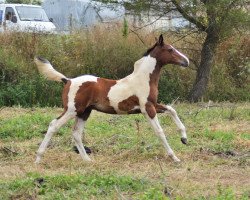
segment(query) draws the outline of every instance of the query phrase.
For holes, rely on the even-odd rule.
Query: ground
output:
[[[182,162],[176,163],[167,157],[162,144],[156,137],[143,115],[109,115],[93,112],[86,125],[84,144],[92,150],[90,156],[93,161],[89,163],[82,161],[79,155],[73,149],[74,144],[71,137],[73,122],[69,123],[53,137],[49,147],[39,165],[34,164],[36,151],[46,132],[49,122],[61,114],[62,108],[36,108],[4,107],[0,108],[0,199],[250,199],[250,103],[211,103],[187,104],[175,104],[174,106],[187,129],[189,145],[183,145],[180,140],[181,136],[171,118],[164,113],[158,116],[171,146]]]

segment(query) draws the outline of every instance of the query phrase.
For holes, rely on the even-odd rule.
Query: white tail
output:
[[[39,72],[49,80],[53,80],[56,81],[61,82],[66,79],[67,81],[67,77],[66,77],[62,74],[54,69],[48,60],[45,59],[41,57],[35,57],[34,60],[37,66]]]

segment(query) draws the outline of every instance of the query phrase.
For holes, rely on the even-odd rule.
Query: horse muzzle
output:
[[[186,59],[182,61],[181,60],[180,65],[184,67],[188,67],[189,65],[189,60],[186,60]]]

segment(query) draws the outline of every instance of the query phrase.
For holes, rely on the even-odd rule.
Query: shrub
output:
[[[56,69],[64,74],[68,77],[75,77],[82,74],[92,74],[101,77],[116,79],[124,77],[133,71],[133,65],[142,55],[154,42],[154,33],[149,34],[145,32],[140,34],[146,44],[142,43],[135,34],[128,34],[125,38],[122,34],[122,25],[114,25],[109,27],[103,27],[99,26],[88,30],[83,30],[67,35],[44,35],[32,33],[1,33],[0,38],[0,85],[0,106],[10,106],[14,105],[31,106],[35,105],[46,106],[61,105],[61,89],[63,84],[55,83],[39,78],[33,59],[35,55],[40,55],[48,59]],[[212,73],[209,87],[205,99],[223,101],[227,100],[234,101],[244,101],[250,99],[248,91],[249,91],[248,77],[249,69],[249,59],[247,56],[247,52],[249,40],[245,37],[239,37],[234,40],[226,41],[220,46]],[[171,66],[164,67],[159,85],[159,100],[166,103],[178,98],[183,101],[185,101],[194,81],[195,75],[195,67],[193,63],[199,62],[200,42],[203,36],[197,35],[193,37],[185,37],[185,41],[182,40],[175,43],[175,47],[188,55],[192,61],[191,67],[181,71],[179,66]],[[171,32],[166,34],[166,40],[170,43],[180,37]],[[222,49],[227,48],[227,53]]]

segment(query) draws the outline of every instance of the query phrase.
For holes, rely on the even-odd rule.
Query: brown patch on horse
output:
[[[71,82],[69,79],[66,84],[64,86],[62,94],[62,99],[63,103],[64,111],[57,119],[60,119],[65,113],[68,109],[68,95],[71,83]]]
[[[92,109],[91,107],[87,107],[83,113],[77,113],[77,117],[78,117],[84,120],[84,121],[88,121],[87,120],[89,117],[91,113]]]
[[[98,78],[97,81],[96,85],[97,89],[98,97],[93,109],[95,109],[95,110],[110,114],[117,114],[115,110],[111,105],[110,107],[110,101],[108,97],[108,94],[112,86],[114,86],[117,82],[116,80],[112,80],[103,78]]]
[[[157,113],[163,113],[167,111],[168,109],[163,105],[159,104],[155,104],[155,108]]]
[[[95,98],[95,91],[94,86],[95,88],[95,82],[89,81],[83,83],[82,84],[79,88],[74,99],[75,103],[75,107],[76,109],[77,115],[84,113],[85,109],[92,103]]]
[[[107,96],[109,91],[112,86],[116,84],[116,80],[110,80],[101,78],[97,78],[97,82],[84,82],[79,88],[76,94],[75,99],[75,105],[76,111],[78,116],[82,116],[85,113],[87,118],[87,114],[85,112],[85,109],[88,114],[87,110],[92,110],[92,109],[106,113],[112,114],[116,114],[116,112],[112,106],[110,106],[110,102]]]
[[[154,106],[151,102],[147,102],[145,105],[146,111],[149,117],[152,119],[156,116],[156,110]]]
[[[137,96],[133,95],[126,99],[121,102],[119,102],[118,106],[119,110],[124,111],[131,111],[134,107],[139,105],[139,100]]]
[[[150,75],[150,80],[149,84],[150,86],[150,90],[148,98],[147,98],[149,102],[153,102],[151,103],[155,104],[157,103],[158,95],[158,84],[160,76],[161,68],[157,63],[154,70]]]

